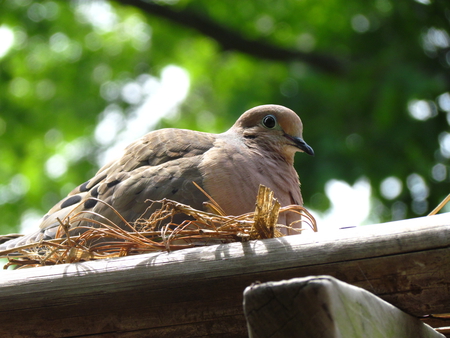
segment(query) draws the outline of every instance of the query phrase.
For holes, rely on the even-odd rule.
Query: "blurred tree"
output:
[[[378,0],[285,1],[252,0],[236,2],[197,0],[144,1],[140,0],[94,1],[56,1],[0,0],[0,222],[1,232],[13,231],[19,224],[42,214],[76,185],[91,177],[101,162],[126,143],[152,128],[171,126],[216,132],[225,131],[244,110],[259,104],[274,103],[285,105],[299,113],[305,123],[305,139],[316,151],[316,157],[297,156],[298,168],[303,184],[302,188],[307,207],[324,210],[330,205],[324,193],[325,183],[334,178],[352,183],[363,176],[370,180],[374,200],[373,217],[385,220],[425,214],[449,192],[450,125],[450,40],[449,33],[450,7],[447,1],[431,0],[402,1]],[[161,120],[161,110],[169,114]]]

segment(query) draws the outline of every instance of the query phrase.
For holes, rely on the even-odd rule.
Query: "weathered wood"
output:
[[[432,315],[422,318],[421,317],[421,321],[438,330],[442,333],[445,337],[450,338],[450,314],[444,314],[440,315]]]
[[[300,235],[268,240],[227,244],[183,250],[171,253],[156,253],[106,260],[12,271],[2,278],[0,285],[0,337],[72,337],[90,335],[100,337],[153,337],[211,337],[215,335],[235,337],[247,337],[245,320],[242,308],[242,291],[256,281],[266,282],[305,276],[326,274],[373,292],[396,306],[414,315],[450,312],[450,213],[410,220],[343,230]]]
[[[310,338],[351,338],[374,337],[417,338],[445,338],[415,317],[407,314],[365,290],[348,284],[329,276],[314,276],[316,277],[296,278],[285,281],[263,283],[247,287],[244,293],[244,307],[250,338],[282,338],[287,337]]]

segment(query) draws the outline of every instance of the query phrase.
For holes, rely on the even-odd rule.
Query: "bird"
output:
[[[227,215],[239,215],[254,211],[257,192],[260,184],[270,188],[281,205],[303,205],[299,177],[293,165],[295,152],[302,152],[314,156],[314,151],[303,139],[303,125],[299,116],[292,110],[281,105],[269,104],[254,107],[243,113],[229,130],[220,134],[215,134],[183,129],[168,128],[152,131],[128,146],[119,158],[101,167],[93,178],[75,188],[63,199],[49,210],[41,220],[37,231],[5,242],[0,245],[0,250],[9,250],[21,245],[55,238],[60,221],[71,213],[79,211],[93,211],[85,216],[94,219],[96,213],[120,225],[124,223],[115,212],[101,200],[112,206],[126,221],[131,223],[142,217],[148,217],[157,207],[149,207],[148,201],[167,198],[200,210],[206,210],[205,202],[209,200],[204,191],[216,202]],[[287,225],[301,217],[295,213],[282,213],[277,223]],[[80,221],[78,226],[94,226],[92,222]]]

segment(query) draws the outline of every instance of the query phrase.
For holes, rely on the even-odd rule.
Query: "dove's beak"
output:
[[[290,135],[285,134],[285,138],[286,137],[292,141],[293,141],[295,146],[304,152],[312,156],[314,156],[314,151],[303,139],[299,137],[295,137]]]

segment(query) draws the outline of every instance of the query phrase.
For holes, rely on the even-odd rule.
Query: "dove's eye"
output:
[[[262,121],[263,126],[269,129],[273,129],[277,124],[276,118],[272,115],[268,115],[264,117]]]

